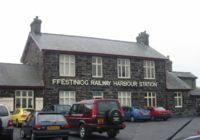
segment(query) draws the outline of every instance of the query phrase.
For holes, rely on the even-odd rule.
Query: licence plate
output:
[[[60,128],[60,126],[49,126],[48,125],[47,130],[59,130]]]

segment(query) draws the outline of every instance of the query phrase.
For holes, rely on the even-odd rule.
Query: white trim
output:
[[[132,102],[131,98],[132,100],[131,96],[131,92],[120,91],[119,93],[118,91],[118,99],[122,107],[123,106],[130,106],[131,108],[132,104]]]
[[[144,79],[155,79],[155,62],[153,61],[148,60],[144,60],[143,64],[144,62],[143,66],[144,70]]]
[[[76,92],[74,91],[59,91],[59,104],[66,104],[71,105],[76,102]],[[63,102],[60,101],[63,100]]]
[[[147,106],[155,106],[156,108],[157,104],[157,101],[156,92],[147,92],[145,97],[143,98],[145,98],[147,102]]]
[[[17,99],[21,100],[20,101],[20,103],[19,107],[22,108],[34,108],[34,91],[32,90],[16,90],[15,93],[15,108],[19,108],[17,106]],[[29,99],[32,99],[31,103],[32,107],[28,106],[29,104]],[[23,107],[23,99],[25,99],[26,100],[25,105],[25,107]],[[18,94],[20,95],[17,95]]]
[[[59,74],[60,76],[64,76],[75,77],[75,63],[76,65],[75,60],[75,56],[73,55],[60,54],[59,57]]]
[[[183,107],[183,103],[182,92],[175,92],[176,95],[174,96],[175,102],[175,108],[182,108]]]
[[[99,99],[103,99],[104,98],[103,95],[103,91],[94,91],[92,92],[93,96],[92,94],[93,98],[94,99],[98,98]],[[95,94],[100,94],[98,95],[93,95]]]
[[[118,58],[117,61],[117,72],[118,78],[123,79],[128,79],[126,78],[130,79],[131,75],[130,70],[130,59],[124,59]],[[125,75],[126,76],[123,76],[123,72]]]
[[[102,63],[102,57],[98,57],[94,56],[92,58],[92,77],[97,78],[102,78],[103,76],[103,74],[102,69],[103,71],[102,66],[103,68]],[[93,66],[95,66],[95,75],[93,75]],[[98,67],[100,66],[101,67],[100,71],[100,75],[98,75],[99,73],[98,69],[99,71]],[[100,63],[98,63],[98,60],[100,60]],[[95,62],[93,62],[94,59]]]

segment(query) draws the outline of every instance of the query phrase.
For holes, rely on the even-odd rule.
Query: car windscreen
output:
[[[58,114],[39,114],[38,117],[38,122],[41,123],[57,123],[55,122],[59,123],[62,122],[60,123],[65,123],[66,121],[64,117],[62,116],[64,115]]]
[[[8,116],[9,114],[9,113],[6,107],[4,106],[0,106],[0,116]]]
[[[99,101],[98,104],[98,114],[102,115],[106,113],[105,112],[109,111],[110,110],[115,109],[119,110],[119,106],[117,102],[115,101]]]
[[[23,113],[31,113],[35,111],[32,109],[25,109],[24,108]]]
[[[69,111],[71,106],[69,105],[58,105],[60,106],[56,106],[56,111],[63,114],[68,114]]]

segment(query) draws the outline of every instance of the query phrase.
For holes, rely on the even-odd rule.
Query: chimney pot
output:
[[[137,43],[144,45],[150,46],[149,45],[149,36],[146,32],[145,30],[144,32],[138,33],[140,34],[136,37]]]
[[[41,22],[42,22],[39,18],[38,20],[38,16],[36,16],[33,20],[33,21],[30,25],[31,29],[31,33],[40,34],[41,32]]]

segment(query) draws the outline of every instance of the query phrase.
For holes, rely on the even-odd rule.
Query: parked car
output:
[[[22,123],[25,119],[26,121],[27,116],[31,113],[35,111],[34,110],[33,108],[17,108],[13,113],[11,116],[11,120],[12,120],[14,125],[18,127],[19,125],[20,127]]]
[[[124,118],[126,121],[130,121],[133,122],[137,120],[150,120],[151,118],[150,111],[147,109],[145,109],[137,107],[132,107],[124,106],[122,107],[124,111]]]
[[[68,114],[71,107],[71,105],[57,105],[59,104],[55,105],[53,105],[49,104],[45,106],[42,110],[43,111],[55,112],[63,114],[63,115],[67,115]]]
[[[108,136],[113,138],[114,137],[118,134],[120,129],[124,129],[125,128],[125,124],[123,122],[123,111],[118,100],[112,99],[94,99],[90,100],[86,100],[78,102],[73,104],[68,115],[67,114],[67,119],[69,123],[70,130],[73,131],[79,132],[79,134],[81,138],[85,138],[93,132],[97,132],[101,133],[106,132]]]
[[[62,114],[58,113],[50,112],[36,112],[32,114],[22,123],[22,126],[20,132],[20,136],[21,138],[25,138],[29,137],[31,140],[35,140],[38,138],[57,138],[61,137],[64,140],[68,140],[68,130],[69,126],[65,118]]]
[[[5,136],[3,137],[7,137],[8,140],[13,140],[13,124],[11,119],[10,118],[10,113],[8,109],[5,105],[0,104],[0,137]]]
[[[164,109],[166,108],[160,107],[149,107],[148,109],[150,110],[151,118],[151,120],[162,119],[166,121],[167,119],[171,117],[171,111],[169,110]]]

